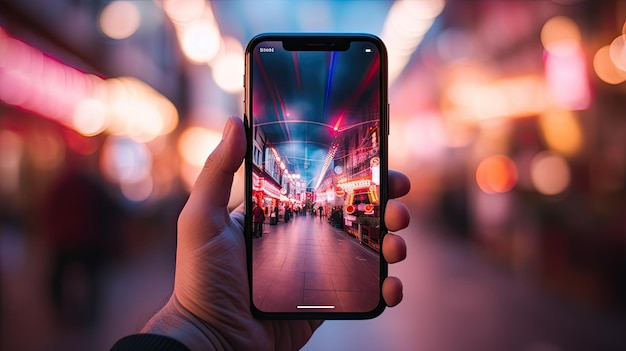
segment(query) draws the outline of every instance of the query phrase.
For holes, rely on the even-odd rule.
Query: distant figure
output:
[[[322,220],[323,216],[323,210],[324,210],[323,206],[319,206],[318,210],[319,209],[320,222]]]
[[[255,238],[262,237],[263,231],[263,224],[265,219],[265,215],[263,210],[255,201],[254,206],[254,207],[252,211],[253,227],[253,234]]]
[[[105,190],[100,180],[79,171],[68,171],[53,185],[46,202],[44,216],[52,257],[50,284],[50,290],[53,306],[59,319],[77,325],[89,324],[96,320],[99,301],[99,291],[100,269],[108,248],[116,215],[116,206]]]

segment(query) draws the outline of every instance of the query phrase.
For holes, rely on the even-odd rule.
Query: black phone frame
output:
[[[389,124],[388,81],[388,57],[386,47],[381,39],[371,34],[351,33],[267,33],[257,35],[249,41],[245,51],[244,98],[244,120],[247,144],[245,160],[244,232],[246,244],[250,309],[253,316],[258,319],[279,320],[355,320],[370,319],[379,315],[384,311],[386,304],[382,296],[382,285],[384,280],[388,275],[388,265],[382,253],[382,245],[379,253],[380,271],[380,286],[379,303],[373,310],[362,312],[319,312],[315,311],[287,312],[268,312],[259,310],[254,304],[252,286],[252,232],[252,219],[250,215],[252,211],[252,174],[253,170],[252,141],[253,125],[251,115],[252,97],[252,71],[251,66],[252,54],[259,43],[269,41],[281,41],[285,50],[314,51],[343,51],[348,49],[352,41],[368,41],[377,47],[380,54],[380,131],[379,135],[380,149],[379,154],[381,171],[380,186],[380,239],[382,243],[388,231],[384,223],[384,218],[388,197],[388,146]]]

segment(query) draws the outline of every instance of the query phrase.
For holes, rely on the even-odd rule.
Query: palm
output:
[[[248,284],[241,284],[248,281],[246,262],[246,249],[243,234],[243,213],[239,208],[230,217],[224,227],[210,223],[199,224],[199,228],[214,228],[210,233],[204,233],[208,239],[201,245],[190,247],[179,245],[178,259],[176,272],[185,272],[176,276],[175,295],[183,307],[199,319],[224,335],[229,335],[228,340],[235,349],[265,348],[270,349],[298,349],[304,345],[321,322],[311,321],[281,321],[257,320],[252,317],[249,307],[249,293]],[[188,235],[193,228],[184,228],[185,224],[179,222],[179,232]],[[205,215],[207,223],[215,219]],[[184,252],[179,250],[190,250]]]

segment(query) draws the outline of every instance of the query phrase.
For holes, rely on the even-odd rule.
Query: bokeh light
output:
[[[101,172],[111,181],[120,184],[129,183],[133,184],[139,182],[149,175],[152,165],[152,156],[145,144],[139,143],[127,137],[120,137],[112,136],[107,138],[103,146],[100,161]]]
[[[484,192],[488,194],[502,193],[510,191],[517,184],[518,176],[518,172],[514,162],[508,157],[504,155],[493,155],[481,161],[476,170],[476,182],[479,188]]]
[[[570,18],[562,16],[556,16],[547,21],[544,25],[541,31],[541,41],[545,49],[552,54],[557,55],[563,54],[567,55],[569,50],[580,46],[581,34],[577,24]]]
[[[205,162],[210,153],[214,150],[221,140],[221,133],[198,126],[192,126],[183,131],[178,139],[177,148],[179,154],[184,161],[180,165],[180,173],[183,183],[187,190],[191,189]]]
[[[583,144],[582,135],[582,131],[578,120],[572,111],[566,110],[556,110],[541,115],[539,120],[542,133],[546,142],[551,149],[564,155],[571,156],[579,152]]]
[[[162,2],[165,13],[169,16],[172,21],[177,24],[183,24],[192,22],[201,16],[205,10],[206,5],[205,0],[163,0]]]
[[[180,35],[181,47],[185,55],[191,62],[199,64],[209,62],[215,57],[219,50],[220,46],[220,33],[215,21],[207,16],[204,16],[186,26],[179,27]]]
[[[74,68],[65,65],[51,57],[17,39],[2,34],[0,38],[0,49],[2,53],[0,57],[0,69],[2,73],[2,79],[0,79],[0,100],[8,104],[13,105],[57,121],[72,128],[72,115],[75,105],[82,99],[88,97],[102,80],[92,75],[86,74]]]
[[[104,90],[109,126],[108,131],[113,134],[129,136],[139,142],[148,142],[160,135],[166,134],[174,130],[178,123],[178,113],[172,103],[146,84],[134,78],[126,77],[105,80]]]
[[[616,67],[623,71],[626,71],[626,35],[621,35],[614,39],[610,45],[609,49],[609,53],[612,61]]]
[[[113,1],[106,6],[101,12],[99,20],[100,28],[104,34],[113,39],[124,39],[129,37],[135,33],[139,27],[141,22],[141,15],[135,3],[128,1]]]
[[[221,139],[221,134],[217,132],[200,127],[194,126],[188,128],[182,132],[178,141],[178,152],[185,161],[193,166],[202,167],[207,157],[219,143]]]
[[[398,77],[408,62],[415,49],[419,44],[437,16],[442,12],[445,5],[444,0],[426,0],[422,1],[402,0],[398,0],[393,3],[386,18],[381,37],[385,43],[388,51],[389,71],[388,76],[389,84],[392,84]]]
[[[548,88],[555,102],[564,107],[575,110],[580,110],[587,109],[591,103],[591,94],[588,82],[585,58],[584,53],[581,48],[577,47],[569,50],[567,55],[554,55],[549,52],[545,59],[546,83]]]
[[[616,85],[621,83],[626,80],[626,71],[624,71],[615,66],[610,56],[610,47],[611,46],[607,45],[602,47],[598,50],[594,56],[593,61],[593,65],[596,75],[603,81],[608,84]]]
[[[532,75],[515,77],[498,80],[491,80],[477,72],[470,70],[460,70],[451,83],[449,87],[442,96],[447,115],[452,114],[454,119],[461,119],[471,122],[506,117],[522,117],[534,115],[543,111],[548,102],[545,93],[545,82],[541,77]]]
[[[107,117],[106,110],[101,100],[87,98],[80,101],[74,109],[73,118],[73,123],[74,129],[83,135],[88,136],[96,135],[104,131],[107,126]]]
[[[128,199],[134,202],[141,202],[146,200],[152,195],[154,186],[153,185],[152,177],[149,174],[135,182],[124,182],[120,184],[120,188],[123,195]]]
[[[91,74],[86,74],[45,55],[38,50],[20,41],[3,34],[0,38],[0,49],[6,55],[0,55],[0,67],[2,74],[0,81],[0,100],[4,102],[33,112],[41,116],[54,120],[87,136],[93,136],[104,131],[118,135],[127,135],[140,142],[147,142],[160,135],[169,133],[175,129],[178,124],[178,113],[173,103],[145,83],[136,78],[126,77],[103,79]]]
[[[569,186],[571,177],[569,165],[565,159],[559,154],[549,151],[545,151],[536,155],[531,162],[530,169],[531,180],[536,190],[541,193],[547,195],[556,195],[565,191]]]
[[[574,21],[566,17],[558,16],[551,19],[544,24],[541,34],[541,41],[546,50],[545,61],[545,74],[546,84],[555,102],[567,108],[577,110],[587,109],[591,102],[591,95],[587,75],[585,55],[581,46],[581,37],[580,30]]]
[[[244,74],[244,50],[242,45],[236,38],[230,37],[225,37],[223,40],[223,52],[219,54],[212,64],[212,75],[214,80],[219,87],[225,91],[231,93],[239,93],[243,92],[243,87],[241,78]]]

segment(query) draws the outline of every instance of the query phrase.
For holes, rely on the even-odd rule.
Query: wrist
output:
[[[165,306],[148,321],[141,332],[167,336],[177,340],[193,351],[198,350],[230,350],[224,338],[212,328],[201,321],[195,316],[184,308],[178,301],[175,296],[172,296]]]

